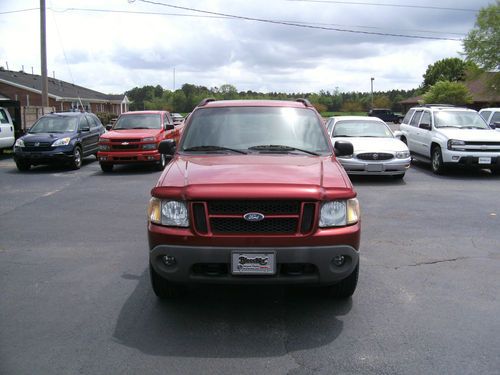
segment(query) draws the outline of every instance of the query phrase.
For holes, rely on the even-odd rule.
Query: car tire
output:
[[[150,263],[149,267],[150,277],[151,284],[153,291],[158,298],[163,299],[170,299],[175,298],[181,296],[185,292],[185,288],[179,285],[176,285],[161,277],[154,269]]]
[[[443,173],[445,169],[443,161],[442,156],[441,148],[438,146],[434,146],[432,149],[431,162],[431,166],[433,173],[438,175]]]
[[[155,164],[155,169],[159,171],[162,171],[165,167],[167,163],[166,158],[167,157],[163,154],[161,154],[160,160],[159,162]]]
[[[397,180],[402,180],[404,178],[405,174],[406,173],[401,173],[403,174],[399,174],[393,175],[393,178]]]
[[[17,161],[17,160],[15,161],[17,169],[20,171],[28,171],[30,169],[31,165],[29,162],[23,161]]]
[[[500,168],[493,168],[495,169],[491,169],[491,173],[494,175],[498,175],[496,176],[500,175]]]
[[[106,173],[112,172],[114,165],[110,163],[100,163],[101,170]]]
[[[327,292],[330,297],[337,299],[346,299],[352,296],[357,286],[358,279],[359,275],[359,262],[358,264],[350,275],[338,283],[334,285],[327,287]]]
[[[73,151],[73,154],[71,162],[71,168],[76,170],[81,168],[82,164],[82,152],[80,146],[76,146]]]

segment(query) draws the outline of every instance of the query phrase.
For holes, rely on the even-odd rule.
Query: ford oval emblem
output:
[[[242,217],[246,220],[251,222],[255,222],[262,221],[265,217],[263,214],[255,212],[251,212],[246,214]]]

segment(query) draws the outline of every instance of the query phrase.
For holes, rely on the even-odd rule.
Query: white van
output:
[[[14,126],[12,120],[8,111],[4,108],[0,107],[0,153],[2,153],[4,149],[11,148],[15,141],[14,130]]]

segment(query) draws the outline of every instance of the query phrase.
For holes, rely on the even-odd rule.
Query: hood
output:
[[[492,129],[466,129],[444,128],[436,129],[437,132],[444,135],[447,139],[454,139],[466,141],[477,142],[482,142],[480,141],[489,142],[500,142],[500,133]]]
[[[355,153],[368,152],[380,152],[384,151],[389,152],[408,151],[408,147],[400,140],[396,138],[380,138],[358,137],[337,137],[332,139],[333,144],[338,140],[344,140],[349,142],[353,144],[354,151]]]
[[[63,133],[35,133],[31,134],[29,133],[21,137],[23,141],[28,142],[53,142],[58,139],[68,137],[72,138],[73,137],[75,133],[73,132],[67,132]]]
[[[166,198],[182,196],[184,200],[207,199],[237,199],[241,198],[250,199],[268,198],[285,199],[305,199],[318,200],[327,197],[350,198],[356,195],[353,191],[351,183],[344,170],[333,157],[318,157],[287,155],[264,155],[230,155],[176,156],[167,167],[153,191],[153,195]]]
[[[125,130],[112,130],[105,133],[100,138],[107,139],[114,139],[135,138],[140,138],[153,137],[158,135],[163,129],[127,129]]]

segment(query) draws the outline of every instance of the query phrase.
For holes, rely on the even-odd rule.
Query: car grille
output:
[[[195,202],[191,203],[191,210],[193,214],[193,222],[196,232],[203,235],[213,234],[220,235],[232,235],[237,234],[260,235],[305,234],[311,232],[314,226],[315,215],[317,204],[313,202],[287,201],[275,200],[271,201],[263,200],[233,201],[226,200],[222,201]],[[260,213],[265,217],[260,221],[249,221],[242,218],[246,213]]]
[[[394,155],[390,153],[359,153],[361,154],[357,154],[357,158],[363,160],[388,160],[394,158]]]
[[[484,152],[500,152],[500,142],[484,142],[472,141],[468,141],[467,143],[466,141],[464,146],[456,146],[457,149],[463,148],[467,150],[467,151]]]
[[[138,143],[141,142],[141,139],[115,139],[111,140],[111,150],[118,151],[124,151],[139,150],[142,146]]]
[[[27,152],[34,151],[38,151],[36,152],[43,151],[49,151],[53,149],[51,146],[52,142],[25,142],[25,146],[22,151],[29,151]]]
[[[135,144],[121,145],[123,144],[112,144],[111,146],[112,150],[134,150],[139,149],[139,145]]]

